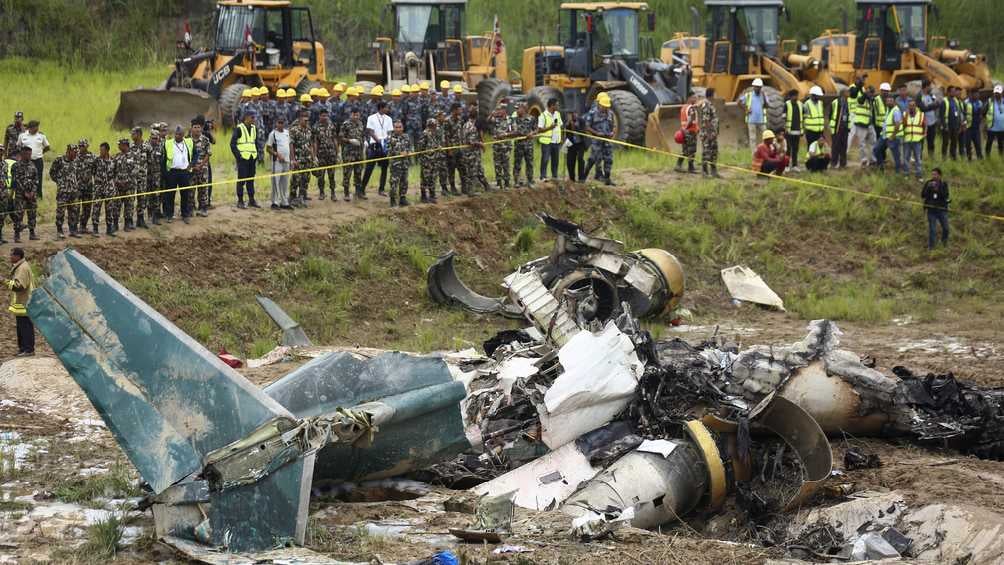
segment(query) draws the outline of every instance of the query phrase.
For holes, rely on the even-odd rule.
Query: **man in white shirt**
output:
[[[51,149],[47,136],[39,131],[39,121],[33,120],[28,123],[28,131],[21,133],[18,139],[19,146],[26,146],[31,148],[31,159],[36,169],[38,182],[37,193],[38,200],[42,198],[43,160],[43,155]]]
[[[285,116],[276,116],[275,129],[270,132],[266,142],[265,149],[272,158],[272,167],[271,171],[273,175],[271,182],[272,189],[271,194],[271,210],[281,209],[288,210],[292,209],[289,200],[289,176],[291,156],[290,133],[285,127]]]
[[[175,129],[174,137],[164,142],[164,154],[162,173],[166,191],[161,194],[161,212],[168,221],[172,221],[174,216],[176,187],[181,189],[181,212],[183,221],[188,224],[194,208],[193,201],[192,189],[187,187],[191,186],[191,178],[192,164],[198,160],[195,155],[193,139],[185,137],[185,129],[179,124]]]
[[[366,159],[376,159],[387,156],[387,142],[390,135],[393,131],[393,119],[389,116],[387,102],[381,101],[377,105],[377,113],[368,117],[366,125],[366,134],[367,144]],[[388,160],[375,162],[371,161],[366,164],[362,182],[362,193],[364,194],[373,171],[376,166],[380,167],[379,193],[382,197],[385,193],[385,186],[388,167]]]

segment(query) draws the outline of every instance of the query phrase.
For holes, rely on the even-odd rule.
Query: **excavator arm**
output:
[[[760,55],[761,63],[766,73],[771,76],[777,89],[782,93],[786,93],[791,90],[795,90],[799,92],[799,98],[801,99],[808,95],[808,90],[809,86],[805,86],[806,83],[801,83],[796,76],[783,65],[771,58],[765,55]]]
[[[921,51],[917,49],[912,49],[910,51],[914,58],[916,67],[924,70],[931,79],[933,84],[943,89],[947,87],[953,86],[965,89],[970,87],[969,81],[966,81],[950,67]]]

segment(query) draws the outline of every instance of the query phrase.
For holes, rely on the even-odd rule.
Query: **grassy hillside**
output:
[[[165,61],[174,57],[173,42],[180,34],[183,21],[191,21],[198,45],[210,45],[209,23],[214,2],[210,0],[0,0],[0,57],[21,56],[49,59],[73,66],[85,65],[116,69],[145,66],[154,61]],[[336,75],[351,72],[366,54],[373,37],[391,32],[392,22],[383,0],[293,0],[297,4],[312,7],[315,26],[328,49],[329,64]],[[489,30],[496,13],[501,19],[504,35],[511,54],[520,53],[526,46],[555,41],[559,1],[553,0],[469,0],[468,29],[472,34]],[[998,32],[1002,22],[999,0],[935,0],[941,16],[930,23],[932,32],[960,39],[963,45],[988,54],[995,63],[1004,53],[1004,37]],[[854,1],[786,0],[791,19],[782,25],[782,37],[809,40],[827,28],[840,28],[842,11],[846,10],[854,26]],[[673,32],[691,30],[690,4],[703,8],[703,0],[649,0],[649,4],[657,16],[657,29],[651,38],[658,44],[672,36]],[[511,64],[518,65],[518,57],[510,56]]]

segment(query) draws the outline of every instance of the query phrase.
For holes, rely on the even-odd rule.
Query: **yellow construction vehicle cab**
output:
[[[812,42],[813,53],[822,53],[825,49],[830,74],[842,82],[849,84],[862,75],[866,84],[877,88],[882,83],[888,83],[895,88],[911,81],[929,80],[938,87],[956,86],[965,90],[990,90],[993,86],[985,56],[958,48],[958,44],[943,37],[928,37],[928,25],[934,7],[930,0],[857,0],[857,24],[856,33],[828,31]]]
[[[274,93],[277,88],[294,88],[300,95],[320,86],[325,79],[325,48],[316,38],[309,7],[293,6],[289,0],[221,0],[217,4],[213,20],[214,37],[212,50],[196,50],[184,42],[179,42],[179,53],[170,76],[160,88],[123,92],[113,125],[122,128],[161,121],[172,123],[186,122],[198,114],[211,118],[222,118],[225,125],[230,125],[244,88],[266,86]]]
[[[445,80],[454,85],[460,84],[467,90],[477,90],[480,98],[492,107],[510,92],[508,65],[504,44],[497,21],[492,31],[481,35],[465,35],[465,10],[468,0],[391,0],[387,7],[389,16],[393,19],[393,37],[376,37],[369,62],[355,72],[357,83],[366,86],[382,85],[391,89],[427,81],[434,89]]]
[[[597,95],[604,91],[610,96],[615,138],[652,147],[672,148],[672,131],[678,127],[679,105],[686,101],[690,87],[690,72],[686,65],[664,63],[655,59],[654,47],[640,38],[641,19],[644,14],[650,33],[655,27],[655,13],[643,2],[562,3],[560,7],[558,44],[532,47],[524,50],[521,79],[532,112],[540,112],[551,98],[558,100],[561,108],[582,114],[590,109]]]

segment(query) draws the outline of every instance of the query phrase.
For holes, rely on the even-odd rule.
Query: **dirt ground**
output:
[[[123,467],[136,478],[104,423],[48,347],[40,342],[36,358],[7,360],[0,369],[0,563],[89,562],[88,557],[71,551],[85,542],[88,526],[112,514],[125,516],[125,547],[116,563],[183,562],[153,540],[151,515],[126,511],[128,501],[113,493],[77,503],[64,502],[59,488],[74,480],[114,473]],[[472,515],[442,510],[443,500],[462,494],[437,488],[418,500],[349,503],[316,499],[312,502],[308,546],[345,561],[392,563],[427,557],[437,548],[450,547],[473,563],[566,564],[633,563],[759,563],[782,554],[780,550],[708,539],[687,522],[660,533],[625,528],[613,539],[589,543],[573,542],[561,529],[561,517],[518,512],[516,534],[506,542],[528,552],[493,555],[494,546],[456,545],[446,529],[471,523]],[[239,249],[231,247],[235,236],[255,246],[329,233],[332,227],[378,214],[422,214],[416,208],[392,213],[375,199],[365,203],[313,202],[309,209],[293,212],[251,211],[218,205],[211,218],[127,234],[114,240],[104,237],[59,242],[48,240],[26,245],[32,257],[46,256],[70,244],[117,273],[138,267],[212,272],[213,282],[253,279]],[[989,386],[1004,386],[1004,341],[996,329],[998,321],[981,320],[978,313],[968,313],[934,324],[899,318],[883,324],[841,323],[843,348],[874,358],[883,373],[900,364],[919,372],[954,372],[958,377]],[[832,439],[835,467],[842,466],[844,450],[852,444],[880,455],[882,467],[848,472],[843,482],[853,483],[855,490],[900,490],[911,505],[945,502],[969,504],[1004,513],[1004,462],[977,460],[946,450],[922,449],[900,442],[858,438]],[[787,343],[804,337],[806,322],[787,314],[746,306],[734,308],[725,302],[713,311],[716,325],[695,325],[663,328],[662,338],[679,337],[696,342],[717,333],[735,338],[741,345]],[[285,363],[242,372],[255,384],[268,384],[297,366]],[[475,213],[481,202],[452,198],[435,213],[445,221],[460,214]],[[13,322],[0,327],[0,352],[15,351]],[[278,246],[275,262],[296,256],[295,246]]]

